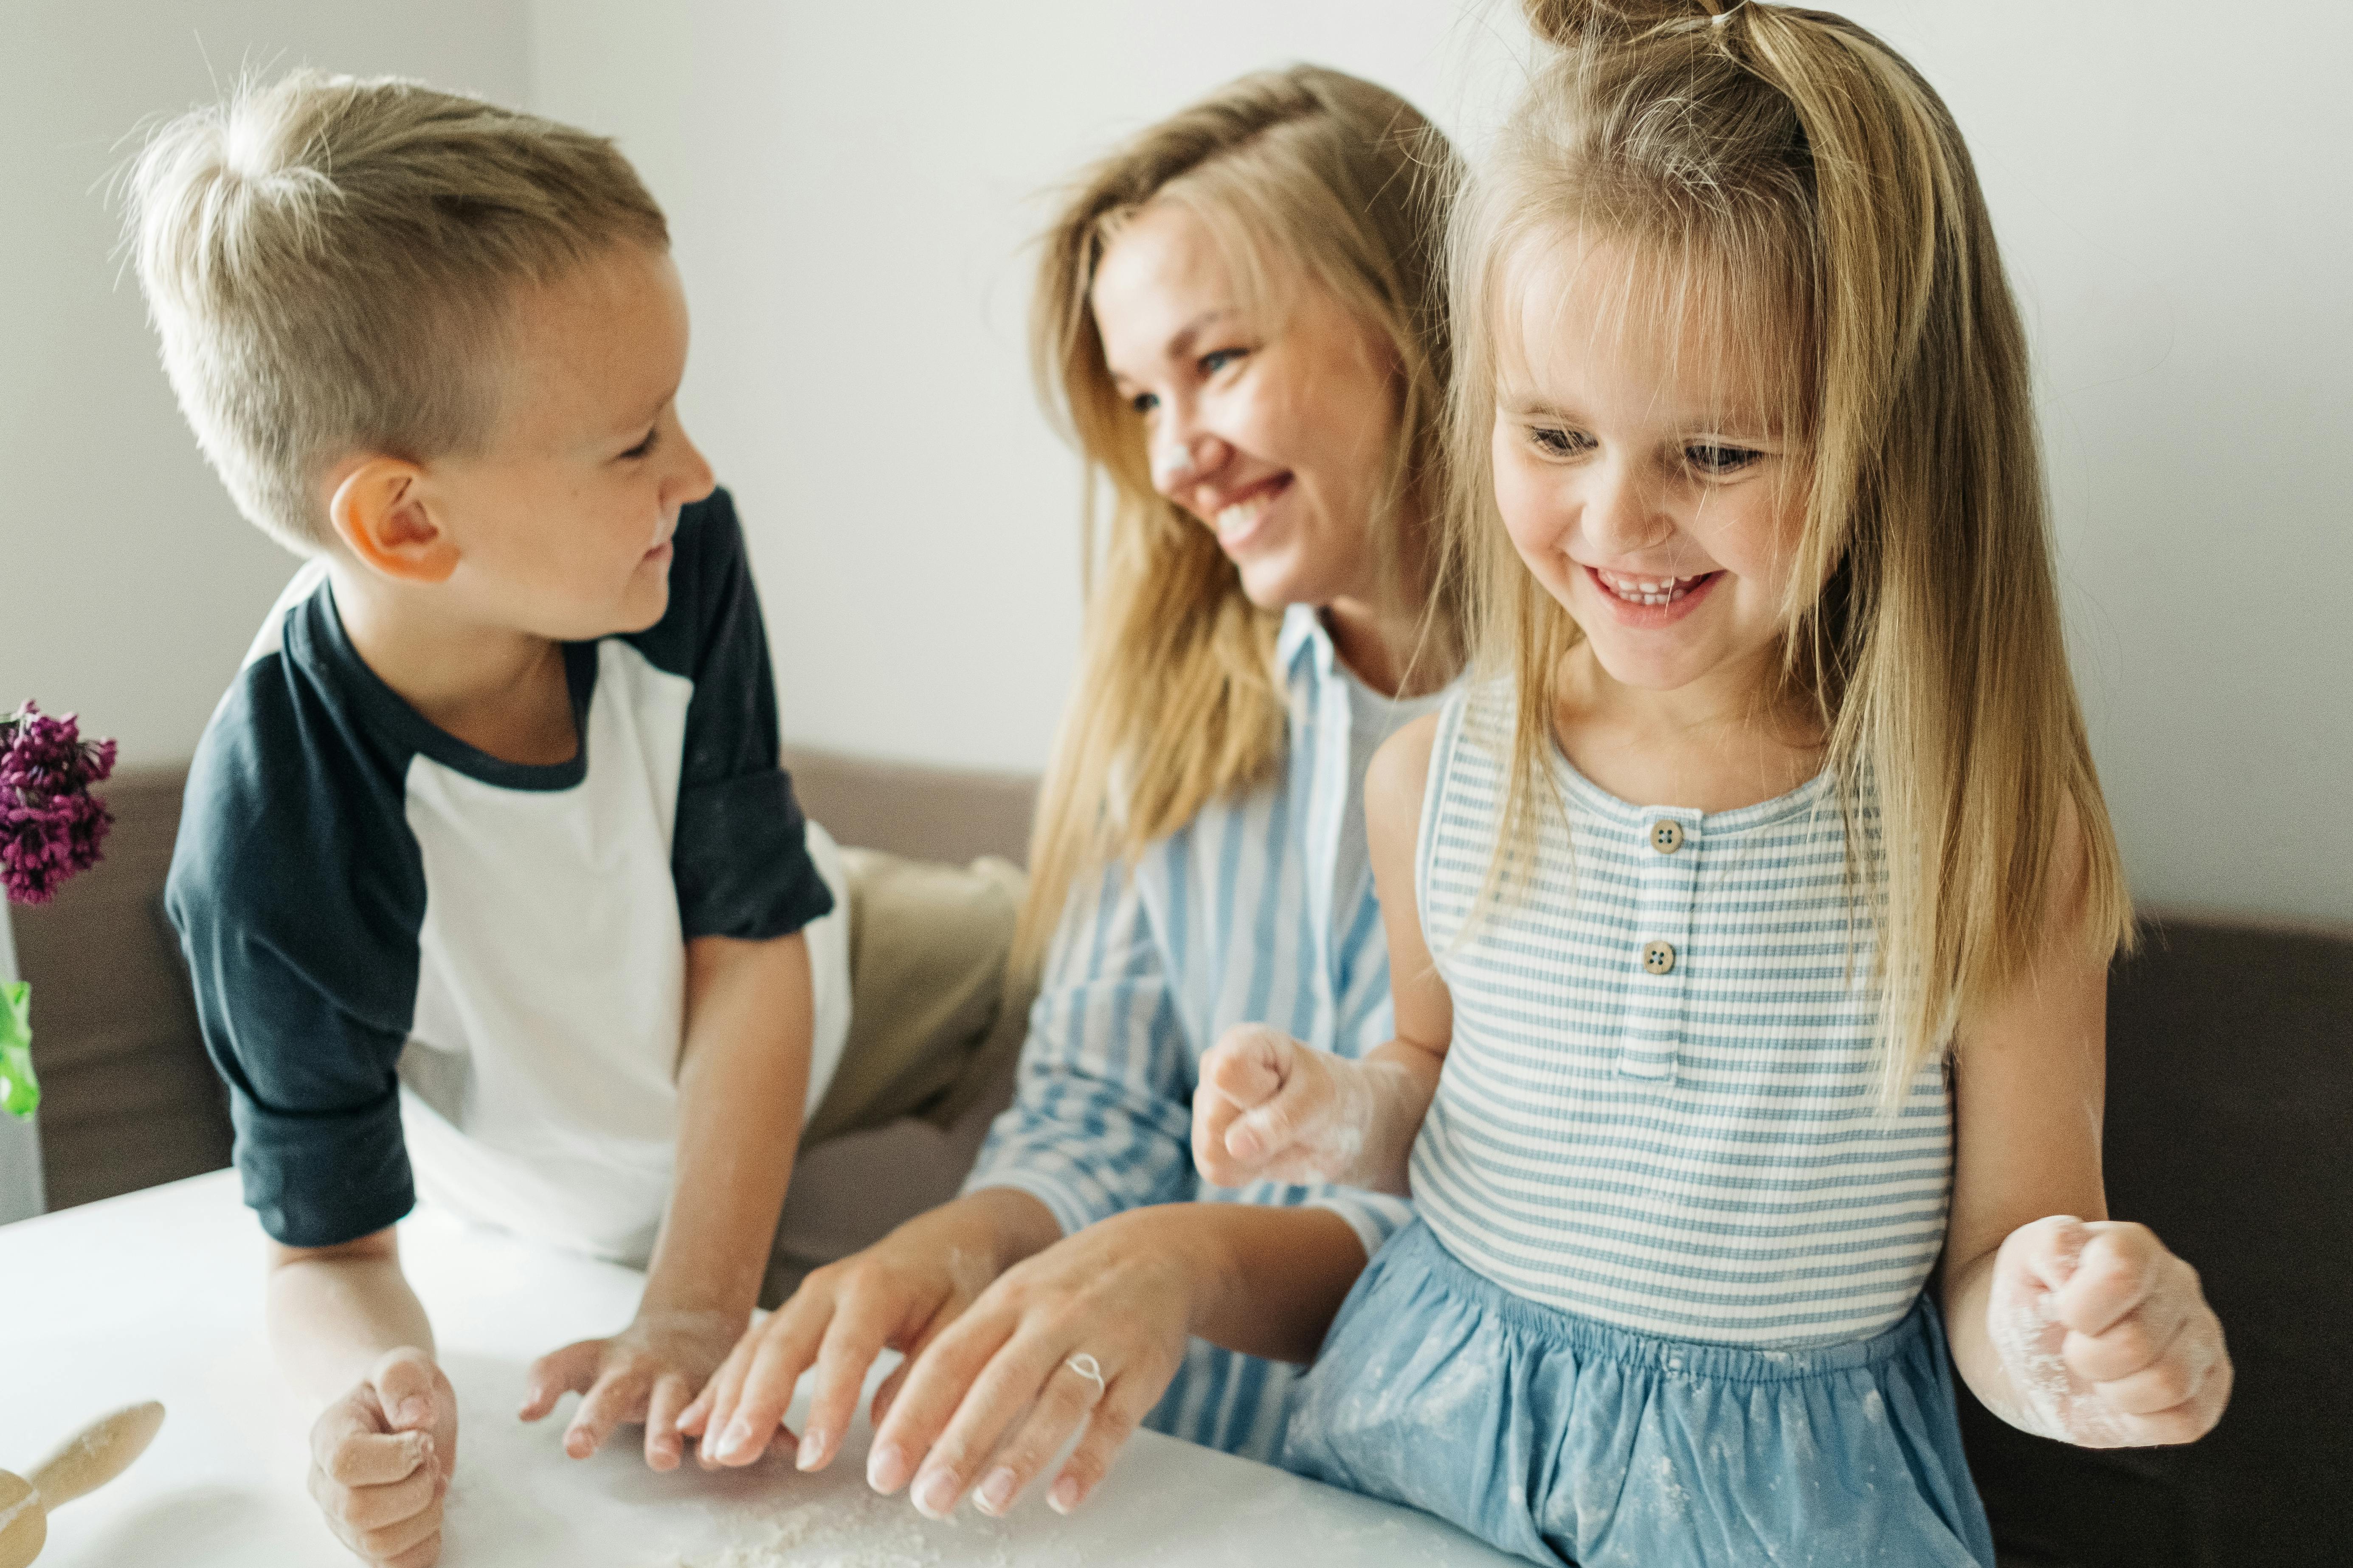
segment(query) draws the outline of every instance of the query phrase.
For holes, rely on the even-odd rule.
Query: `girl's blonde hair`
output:
[[[1287,283],[1318,285],[1381,341],[1391,363],[1397,422],[1370,533],[1381,570],[1394,574],[1435,552],[1415,531],[1432,529],[1445,496],[1444,393],[1451,363],[1441,269],[1444,210],[1460,172],[1451,146],[1416,110],[1388,89],[1334,70],[1305,66],[1245,77],[1146,131],[1084,174],[1046,238],[1033,310],[1033,363],[1042,395],[1077,441],[1087,468],[1082,565],[1087,602],[1080,683],[1063,718],[1039,802],[1017,958],[1034,963],[1081,885],[1190,821],[1206,805],[1258,784],[1280,764],[1285,744],[1286,694],[1272,659],[1282,612],[1252,605],[1211,531],[1154,490],[1142,421],[1113,387],[1090,295],[1103,255],[1129,220],[1148,203],[1179,204],[1209,226],[1247,299],[1279,311]],[[1451,661],[1461,619],[1451,593],[1433,601],[1425,651]]]
[[[1519,695],[1509,792],[1489,890],[1505,899],[1523,889],[1541,812],[1561,806],[1551,764],[1557,679],[1579,630],[1514,555],[1496,510],[1490,445],[1496,416],[1495,346],[1512,272],[1532,246],[1601,245],[1641,260],[1621,281],[1620,330],[1659,322],[1687,344],[1716,344],[1722,368],[1802,455],[1796,486],[1803,520],[1786,616],[1781,692],[1818,718],[1846,809],[1875,797],[1879,822],[1849,822],[1855,883],[1874,889],[1884,1105],[1894,1106],[1964,1018],[2027,980],[2046,937],[2041,911],[2073,900],[2083,951],[2104,959],[2130,939],[2130,903],[2069,672],[2054,580],[2024,336],[1969,156],[1947,107],[1904,59],[1862,27],[1829,13],[1737,0],[1523,0],[1531,25],[1556,47],[1457,205],[1450,243],[1461,367],[1451,416],[1455,460],[1447,568],[1467,583],[1482,673],[1514,677]],[[2073,817],[2089,866],[2083,889],[2053,889],[2053,856]]]

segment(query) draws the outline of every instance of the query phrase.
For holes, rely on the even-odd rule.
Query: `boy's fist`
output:
[[[2205,1301],[2195,1269],[2169,1252],[2147,1228],[2133,1223],[2082,1221],[2063,1215],[2021,1226],[2006,1239],[1998,1256],[1987,1309],[1989,1336],[2026,1409],[2009,1418],[2026,1429],[2089,1448],[2189,1443],[2213,1427],[2229,1398],[2233,1374],[2219,1321]]]
[[[438,1365],[421,1350],[407,1348],[389,1352],[373,1367],[368,1378],[323,1411],[311,1432],[311,1492],[338,1539],[373,1568],[427,1568],[439,1558],[443,1507],[456,1455],[458,1421],[454,1390]]]
[[[1233,1026],[1204,1057],[1193,1105],[1193,1147],[1202,1175],[1219,1186],[1239,1187],[1261,1179],[1298,1184],[1367,1184],[1360,1169],[1376,1099],[1362,1065],[1320,1051],[1263,1025]]]

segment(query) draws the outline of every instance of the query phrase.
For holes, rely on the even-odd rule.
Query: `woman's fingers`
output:
[[[795,1466],[805,1472],[823,1468],[838,1452],[853,1417],[867,1373],[887,1343],[891,1325],[882,1312],[849,1310],[836,1311],[818,1350],[810,1410],[799,1439]]]
[[[909,1482],[982,1373],[1011,1333],[1013,1321],[1000,1313],[974,1310],[942,1334],[916,1360],[878,1434],[868,1461],[868,1483],[878,1491],[890,1494]]]
[[[797,1299],[767,1319],[733,1384],[723,1384],[711,1413],[701,1451],[706,1462],[733,1466],[750,1465],[765,1454],[790,1405],[797,1382],[814,1356],[828,1322],[837,1315],[830,1299],[818,1298],[804,1303]]]
[[[1082,1425],[1109,1388],[1102,1367],[1092,1355],[1082,1352],[1069,1358],[1049,1379],[1044,1393],[1010,1438],[1001,1445],[973,1493],[976,1508],[994,1518],[1004,1514]]]
[[[910,1497],[921,1512],[938,1518],[947,1517],[1020,1414],[1052,1394],[1052,1385],[1073,1351],[1065,1335],[1033,1320],[1001,1344],[979,1373],[937,1438],[928,1447]]]
[[[1173,1366],[1155,1377],[1139,1376],[1134,1370],[1110,1383],[1104,1396],[1091,1411],[1084,1435],[1053,1482],[1048,1495],[1049,1505],[1058,1513],[1068,1514],[1086,1500],[1107,1474],[1113,1458],[1165,1391],[1174,1372]]]

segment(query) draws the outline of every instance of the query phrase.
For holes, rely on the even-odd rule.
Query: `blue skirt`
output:
[[[1520,1299],[1464,1266],[1418,1222],[1382,1248],[1356,1285],[1292,1405],[1282,1463],[1313,1479],[1424,1510],[1531,1562],[1589,1568],[1746,1568],[1757,1563],[1994,1568],[1992,1538],[1963,1455],[1941,1320],[1925,1293],[1900,1324],[1869,1340],[1786,1352],[1675,1340],[1625,1330]]]

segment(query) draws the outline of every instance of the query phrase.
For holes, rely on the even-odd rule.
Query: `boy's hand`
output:
[[[388,1353],[372,1369],[368,1379],[326,1408],[312,1427],[310,1489],[338,1539],[374,1568],[428,1568],[440,1555],[443,1507],[457,1449],[457,1405],[451,1384],[428,1354],[419,1349],[398,1349]]]
[[[2197,1273],[2141,1225],[2082,1221],[2062,1215],[2021,1226],[2004,1241],[1997,1259],[1987,1308],[1989,1335],[2026,1410],[2010,1417],[2016,1426],[2081,1447],[2104,1447],[2181,1444],[2194,1440],[2215,1426],[2227,1402],[2234,1376],[2219,1321],[2203,1298]]]
[[[590,1457],[621,1424],[644,1422],[646,1462],[658,1472],[674,1469],[681,1461],[684,1441],[677,1425],[680,1413],[726,1357],[744,1328],[744,1318],[717,1311],[642,1310],[637,1320],[617,1337],[576,1342],[541,1358],[531,1369],[520,1416],[528,1423],[544,1418],[566,1391],[585,1395],[563,1437],[565,1450],[574,1459]]]
[[[1363,1158],[1377,1104],[1366,1067],[1306,1046],[1278,1030],[1261,1025],[1240,1025],[1229,1030],[1203,1058],[1193,1104],[1193,1147],[1198,1166],[1207,1180],[1232,1189],[1263,1179],[1297,1184],[1371,1184]]]

